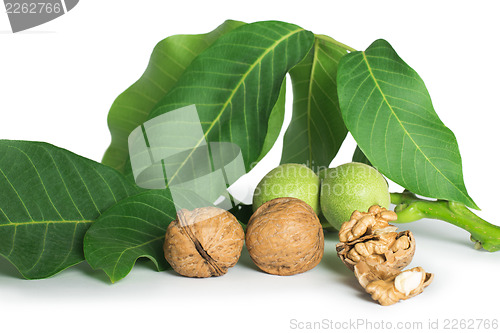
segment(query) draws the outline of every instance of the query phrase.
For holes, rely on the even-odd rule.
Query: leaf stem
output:
[[[330,43],[334,44],[343,48],[351,52],[353,52],[357,51],[357,50],[332,38],[332,37],[325,35],[315,34],[315,37],[318,39],[323,40]]]
[[[471,239],[475,244],[476,249],[484,248],[488,251],[492,252],[500,250],[500,227],[492,224],[482,219],[469,210],[465,205],[456,202],[443,200],[428,200],[419,198],[414,194],[408,191],[401,193],[391,193],[391,202],[396,205],[395,211],[398,215],[397,223],[403,223],[412,222],[424,218],[435,219],[442,220],[462,228],[471,233]]]

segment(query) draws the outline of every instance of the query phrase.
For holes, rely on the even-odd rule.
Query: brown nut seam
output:
[[[177,219],[171,222],[166,233],[164,247],[165,258],[176,272],[184,276],[193,277],[204,277],[219,276],[225,274],[229,268],[235,265],[239,259],[244,242],[244,233],[243,229],[235,217],[225,210],[214,207],[204,207],[190,211],[183,209],[178,212]]]

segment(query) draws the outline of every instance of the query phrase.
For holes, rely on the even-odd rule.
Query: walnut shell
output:
[[[184,276],[193,277],[203,277],[220,276],[226,273],[228,269],[236,264],[240,257],[245,237],[243,229],[235,217],[225,210],[214,207],[204,207],[190,211],[183,209],[178,212],[177,219],[171,222],[166,233],[164,247],[165,258],[176,272]]]
[[[397,227],[390,225],[389,221],[397,220],[397,214],[375,204],[365,213],[354,211],[349,221],[344,223],[339,232],[339,242],[336,247],[338,256],[355,274],[361,286],[377,301],[382,305],[390,305],[420,294],[433,280],[433,274],[425,272],[420,266],[406,271],[400,271],[411,262],[415,251],[415,241],[410,231],[397,232]]]
[[[391,225],[387,222],[398,219],[396,213],[375,205],[371,207],[368,212],[364,213],[354,211],[350,220],[344,223],[339,232],[339,237],[340,243],[337,244],[336,249],[339,257],[349,269],[354,270],[354,266],[361,261],[365,261],[369,265],[383,265],[389,268],[399,270],[407,266],[412,260],[415,250],[415,241],[412,233],[409,231],[396,232],[397,227]]]
[[[324,238],[322,226],[317,216],[309,205],[300,199],[284,197],[274,199],[265,203],[258,208],[251,217],[248,224],[246,238],[246,245],[251,258],[258,267],[265,272],[277,275],[292,275],[308,271],[313,268],[321,261],[324,250]]]
[[[393,269],[379,265],[371,266],[362,261],[355,265],[354,270],[356,276],[361,285],[372,297],[376,301],[385,306],[394,304],[402,300],[406,300],[423,292],[426,287],[433,281],[434,274],[426,272],[423,268],[417,267],[404,271]],[[403,278],[403,274],[414,274],[417,273],[420,277],[416,284],[408,283]]]

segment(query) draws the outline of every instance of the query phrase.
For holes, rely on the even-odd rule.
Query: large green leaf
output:
[[[137,259],[141,257],[149,258],[156,266],[158,270],[164,270],[170,267],[164,257],[163,244],[166,230],[170,222],[176,219],[176,210],[168,190],[151,190],[124,199],[101,215],[89,229],[85,237],[84,244],[85,258],[94,269],[103,269],[113,283],[125,277],[129,273]]]
[[[112,137],[112,141],[103,158],[102,163],[113,167],[122,172],[128,157],[128,147],[127,140],[132,130],[147,120],[148,115],[161,98],[165,96],[175,84],[181,75],[195,57],[209,46],[222,35],[245,23],[228,20],[210,33],[197,35],[177,35],[169,37],[159,42],[155,47],[146,70],[139,80],[117,97],[110,109],[108,117],[108,125]]]
[[[284,80],[282,84],[280,92],[277,100],[269,116],[267,131],[267,134],[264,141],[260,155],[255,162],[256,163],[260,161],[271,149],[274,145],[280,133],[284,121],[286,101],[286,80]]]
[[[461,160],[457,142],[453,132],[442,123],[435,111],[424,83],[417,73],[402,60],[386,40],[376,40],[365,52],[354,52],[345,56],[339,64],[338,81],[339,99],[343,117],[347,127],[370,162],[390,179],[413,192],[427,197],[450,200],[460,202],[473,208],[478,208],[466,191],[463,179]]]
[[[0,140],[0,254],[14,264],[23,276],[31,279],[48,277],[83,260],[83,237],[88,228],[95,219],[108,208],[120,200],[136,192],[136,187],[125,180],[123,176],[115,170],[62,149],[45,143]]]
[[[337,68],[340,58],[347,53],[346,47],[327,36],[317,35],[313,47],[305,59],[290,71],[293,88],[294,99],[292,119],[284,138],[283,153],[281,163],[299,163],[308,165],[316,171],[320,168],[328,166],[337,153],[347,133],[339,107],[336,78],[337,74]]]
[[[175,109],[192,104],[196,105],[205,137],[194,146],[193,151],[206,140],[210,142],[230,142],[239,145],[247,172],[261,156],[266,138],[270,130],[279,132],[280,126],[268,127],[269,118],[278,98],[284,77],[289,70],[303,59],[310,49],[314,39],[313,34],[295,25],[273,21],[268,21],[244,25],[222,36],[194,60],[181,77],[176,85],[151,113],[150,119]]]
[[[279,93],[278,99],[271,112],[268,121],[268,129],[261,152],[260,156],[255,160],[253,164],[255,165],[270,151],[279,135],[283,124],[285,111],[286,93],[286,80],[284,80]],[[134,182],[134,178],[131,164],[129,159],[127,159],[123,172],[126,177],[130,181]],[[180,161],[180,165],[181,164],[186,161]],[[166,144],[172,144],[172,141],[171,141]],[[192,158],[188,161],[192,162]]]

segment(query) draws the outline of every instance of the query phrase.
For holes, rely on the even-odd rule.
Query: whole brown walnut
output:
[[[246,243],[248,251],[254,263],[265,272],[277,275],[292,275],[308,271],[313,268],[321,261],[324,250],[324,238],[322,226],[317,216],[309,205],[300,199],[285,197],[274,199],[265,203],[258,208],[251,217],[247,228]]]
[[[165,258],[176,272],[184,276],[193,277],[203,277],[220,276],[226,273],[228,269],[236,264],[240,257],[245,237],[243,229],[235,217],[225,210],[214,207],[204,207],[190,211],[183,209],[178,211],[176,220],[171,222],[166,233],[164,247]]]

